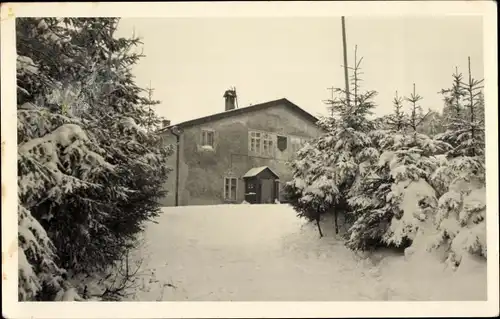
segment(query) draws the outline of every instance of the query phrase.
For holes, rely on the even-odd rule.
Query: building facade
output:
[[[230,89],[224,94],[226,111],[212,115],[165,127],[162,131],[166,143],[174,146],[174,153],[169,159],[169,164],[173,169],[165,186],[169,194],[161,201],[164,206],[209,205],[228,203],[241,203],[245,200],[250,203],[271,203],[283,199],[282,192],[283,184],[292,178],[291,171],[287,163],[295,157],[297,152],[305,143],[321,134],[321,129],[316,125],[317,119],[313,116],[286,99],[277,100],[242,108],[235,108],[236,93]]]

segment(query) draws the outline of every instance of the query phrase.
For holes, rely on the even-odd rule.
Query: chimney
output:
[[[225,111],[227,111],[235,109],[236,97],[237,99],[236,90],[234,88],[226,90],[223,97],[225,98]]]
[[[170,126],[171,122],[170,120],[164,119],[162,121],[163,127],[167,127]]]

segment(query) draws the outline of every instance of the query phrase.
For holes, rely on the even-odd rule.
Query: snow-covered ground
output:
[[[430,258],[421,257],[408,262],[402,255],[391,252],[379,252],[368,257],[355,254],[344,247],[343,242],[331,234],[329,225],[325,224],[323,229],[328,235],[320,239],[315,226],[297,218],[292,207],[283,205],[231,205],[166,208],[155,224],[149,225],[145,233],[144,244],[136,254],[144,259],[144,273],[152,273],[152,277],[145,276],[135,300],[149,301],[306,301],[429,300],[486,300],[486,263],[469,261],[467,269],[458,273],[443,269],[442,265]]]

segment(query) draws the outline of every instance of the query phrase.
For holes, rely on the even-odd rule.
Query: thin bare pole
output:
[[[350,105],[350,101],[349,82],[348,70],[347,49],[346,39],[345,22],[345,17],[343,16],[341,17],[342,29],[343,50],[344,65],[345,81],[345,85],[346,95],[347,105]]]

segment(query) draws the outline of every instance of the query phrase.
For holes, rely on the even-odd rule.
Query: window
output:
[[[307,143],[308,139],[304,138],[296,137],[291,137],[291,146],[292,152],[295,156],[299,150],[303,148],[303,146]]]
[[[210,130],[202,130],[201,143],[202,146],[209,146],[213,148],[214,146],[214,131]]]
[[[251,152],[260,153],[261,137],[261,133],[259,132],[250,132],[250,150]]]
[[[237,187],[237,178],[231,177],[225,177],[224,180],[224,199],[227,200],[232,201],[236,201]]]
[[[296,137],[291,137],[291,147],[292,151],[294,154],[298,152],[300,148],[300,144],[301,144],[300,138]]]
[[[263,134],[262,139],[262,146],[261,154],[265,156],[272,156],[273,154],[273,142],[272,137],[268,134]]]
[[[250,152],[260,155],[267,156],[274,156],[274,145],[273,136],[270,134],[259,132],[249,132],[249,141],[250,139],[249,148]]]

